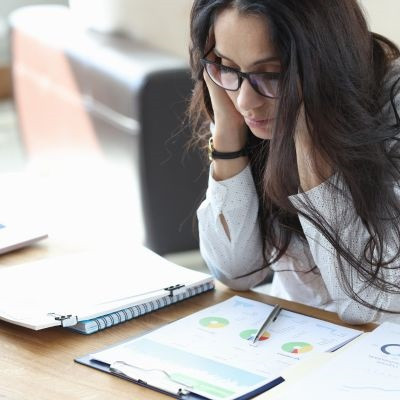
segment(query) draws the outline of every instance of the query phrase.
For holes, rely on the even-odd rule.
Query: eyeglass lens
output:
[[[207,63],[206,66],[208,74],[215,83],[225,89],[235,91],[239,89],[240,83],[240,77],[237,72],[215,63]],[[279,84],[278,79],[274,79],[262,74],[249,74],[249,81],[253,88],[259,93],[268,97],[277,97],[278,93],[278,86]]]

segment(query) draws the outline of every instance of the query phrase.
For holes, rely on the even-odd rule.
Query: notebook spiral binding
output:
[[[91,334],[135,318],[178,302],[182,301],[186,299],[208,291],[214,289],[214,282],[208,282],[192,288],[188,288],[185,292],[173,296],[167,295],[155,300],[151,301],[102,316],[89,320],[79,322],[75,325],[67,328],[83,334]]]

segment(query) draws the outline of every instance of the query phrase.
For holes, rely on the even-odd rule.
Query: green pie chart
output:
[[[311,344],[304,342],[290,342],[283,344],[281,348],[286,352],[295,354],[299,354],[308,352],[312,350],[313,350],[313,346]]]
[[[257,332],[257,329],[249,329],[244,331],[243,330],[240,334],[240,337],[246,340],[248,340],[253,339]],[[261,336],[260,335],[259,341],[265,341],[265,340],[269,339],[270,335],[269,332],[265,331],[264,331]]]
[[[222,328],[228,325],[229,324],[229,320],[226,319],[221,317],[207,317],[203,318],[199,321],[200,325],[201,325],[208,328]]]

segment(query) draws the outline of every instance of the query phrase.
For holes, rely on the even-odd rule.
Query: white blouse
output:
[[[242,278],[236,278],[261,268],[263,262],[261,237],[257,220],[258,212],[258,199],[249,165],[237,175],[224,181],[217,181],[213,179],[211,163],[208,191],[205,199],[197,211],[199,223],[200,249],[203,257],[213,275],[231,288],[239,290],[247,290],[264,281],[269,271],[268,267]],[[360,324],[388,320],[400,322],[400,315],[378,312],[362,305],[352,299],[344,292],[338,273],[338,261],[334,248],[315,226],[301,215],[299,217],[306,239],[294,235],[286,252],[272,267],[275,272],[273,278],[271,295],[336,312],[343,320],[353,324]],[[329,225],[340,232],[340,238],[354,256],[361,255],[369,235],[361,220],[355,211],[350,193],[336,175],[329,179],[334,179],[341,189],[339,202],[333,205],[329,180],[305,193],[289,196],[290,200],[297,210],[308,213],[302,202],[306,196],[311,205],[328,221]],[[400,311],[400,295],[386,293],[366,285],[353,268],[342,259],[346,274],[351,280],[353,289],[360,298],[381,308]],[[381,272],[385,280],[400,283],[400,269],[390,268]],[[229,229],[230,239],[226,233],[220,219],[222,213]],[[387,242],[385,255],[390,255],[394,250]]]

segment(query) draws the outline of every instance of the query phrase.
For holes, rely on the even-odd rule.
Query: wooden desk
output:
[[[251,292],[235,292],[217,283],[217,289],[211,293],[204,294],[177,304],[89,336],[81,335],[63,328],[52,328],[41,331],[33,331],[0,321],[0,400],[64,400],[68,399],[97,400],[168,399],[169,397],[74,362],[75,358],[155,328],[226,299],[235,294],[273,304],[278,303],[287,309],[316,317],[344,325],[335,314],[298,304]],[[60,253],[60,251],[50,251],[48,245],[43,244],[0,257],[0,266],[12,265],[20,262]],[[371,330],[376,326],[370,324],[359,327],[365,330]]]

